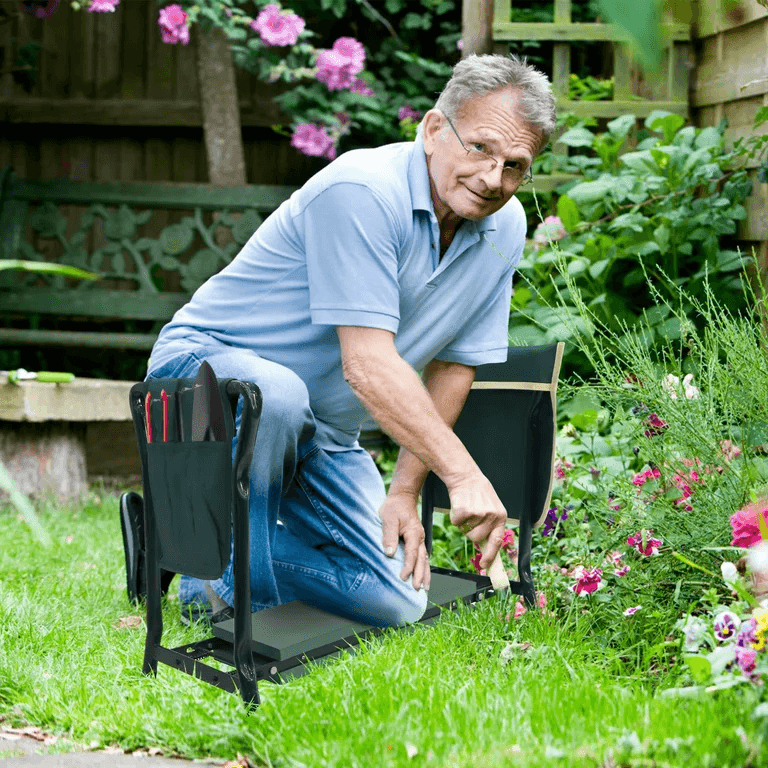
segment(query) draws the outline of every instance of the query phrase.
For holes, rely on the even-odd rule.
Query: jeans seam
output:
[[[336,579],[323,572],[313,569],[282,561],[272,560],[273,567],[279,567],[289,571],[302,573],[313,577],[314,578],[320,578],[330,584],[338,586]]]
[[[317,503],[311,488],[302,480],[300,471],[296,471],[295,481],[304,492],[309,502],[318,516],[322,521],[331,537],[336,544],[347,549],[349,549],[344,539],[338,531],[329,524],[328,519],[322,504]]]

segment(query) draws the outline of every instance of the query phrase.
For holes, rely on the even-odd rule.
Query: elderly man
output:
[[[209,279],[162,331],[151,354],[148,378],[194,377],[205,359],[218,376],[252,381],[261,388],[264,403],[251,474],[250,519],[252,610],[297,599],[375,626],[417,621],[425,611],[431,574],[416,502],[429,469],[445,482],[451,498],[451,520],[484,552],[480,565],[487,568],[500,548],[507,514],[493,488],[451,429],[473,382],[475,365],[505,361],[512,276],[524,244],[527,221],[514,193],[530,176],[531,164],[554,130],[554,102],[546,77],[514,57],[472,56],[460,62],[433,109],[426,113],[415,142],[347,152],[318,173],[267,219],[226,269]],[[369,414],[402,447],[388,494],[369,454],[357,442],[360,426]],[[179,592],[182,605],[205,606],[209,613],[225,611],[234,600],[231,562],[220,580],[205,583],[183,576]]]

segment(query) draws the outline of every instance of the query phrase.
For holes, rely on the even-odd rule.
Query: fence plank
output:
[[[538,22],[524,23],[498,22],[494,21],[493,28],[494,41],[538,40],[549,41],[589,41],[594,42],[627,40],[628,34],[619,28],[609,24],[599,23],[567,23],[569,24]],[[686,41],[690,39],[690,29],[688,25],[677,23],[663,26],[663,32],[672,40]]]
[[[696,23],[696,35],[701,38],[710,36],[723,31],[736,28],[768,16],[768,10],[762,6],[755,0],[741,0],[737,3],[720,0],[699,0],[696,4],[698,8]]]

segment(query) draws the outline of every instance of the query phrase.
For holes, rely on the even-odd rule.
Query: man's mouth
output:
[[[474,196],[480,200],[486,203],[493,202],[494,198],[485,196],[469,188],[467,188],[471,193]]]

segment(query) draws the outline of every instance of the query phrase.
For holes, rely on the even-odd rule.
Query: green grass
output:
[[[118,745],[127,750],[159,746],[169,756],[231,758],[244,753],[257,765],[278,766],[467,766],[569,766],[648,766],[767,766],[761,723],[750,718],[757,696],[747,686],[700,698],[666,698],[659,691],[673,683],[671,657],[648,649],[659,640],[659,624],[650,610],[619,627],[607,604],[582,600],[552,617],[531,612],[507,624],[494,600],[443,618],[435,627],[392,633],[285,686],[261,685],[262,705],[249,716],[240,699],[162,665],[155,679],[140,674],[145,626],[119,628],[121,618],[141,614],[126,601],[117,497],[104,493],[78,508],[42,507],[37,510],[54,543],[43,549],[14,511],[0,507],[0,719],[11,725],[32,724],[80,744]],[[166,608],[166,645],[201,639],[204,629],[181,627],[177,602],[170,600]]]

